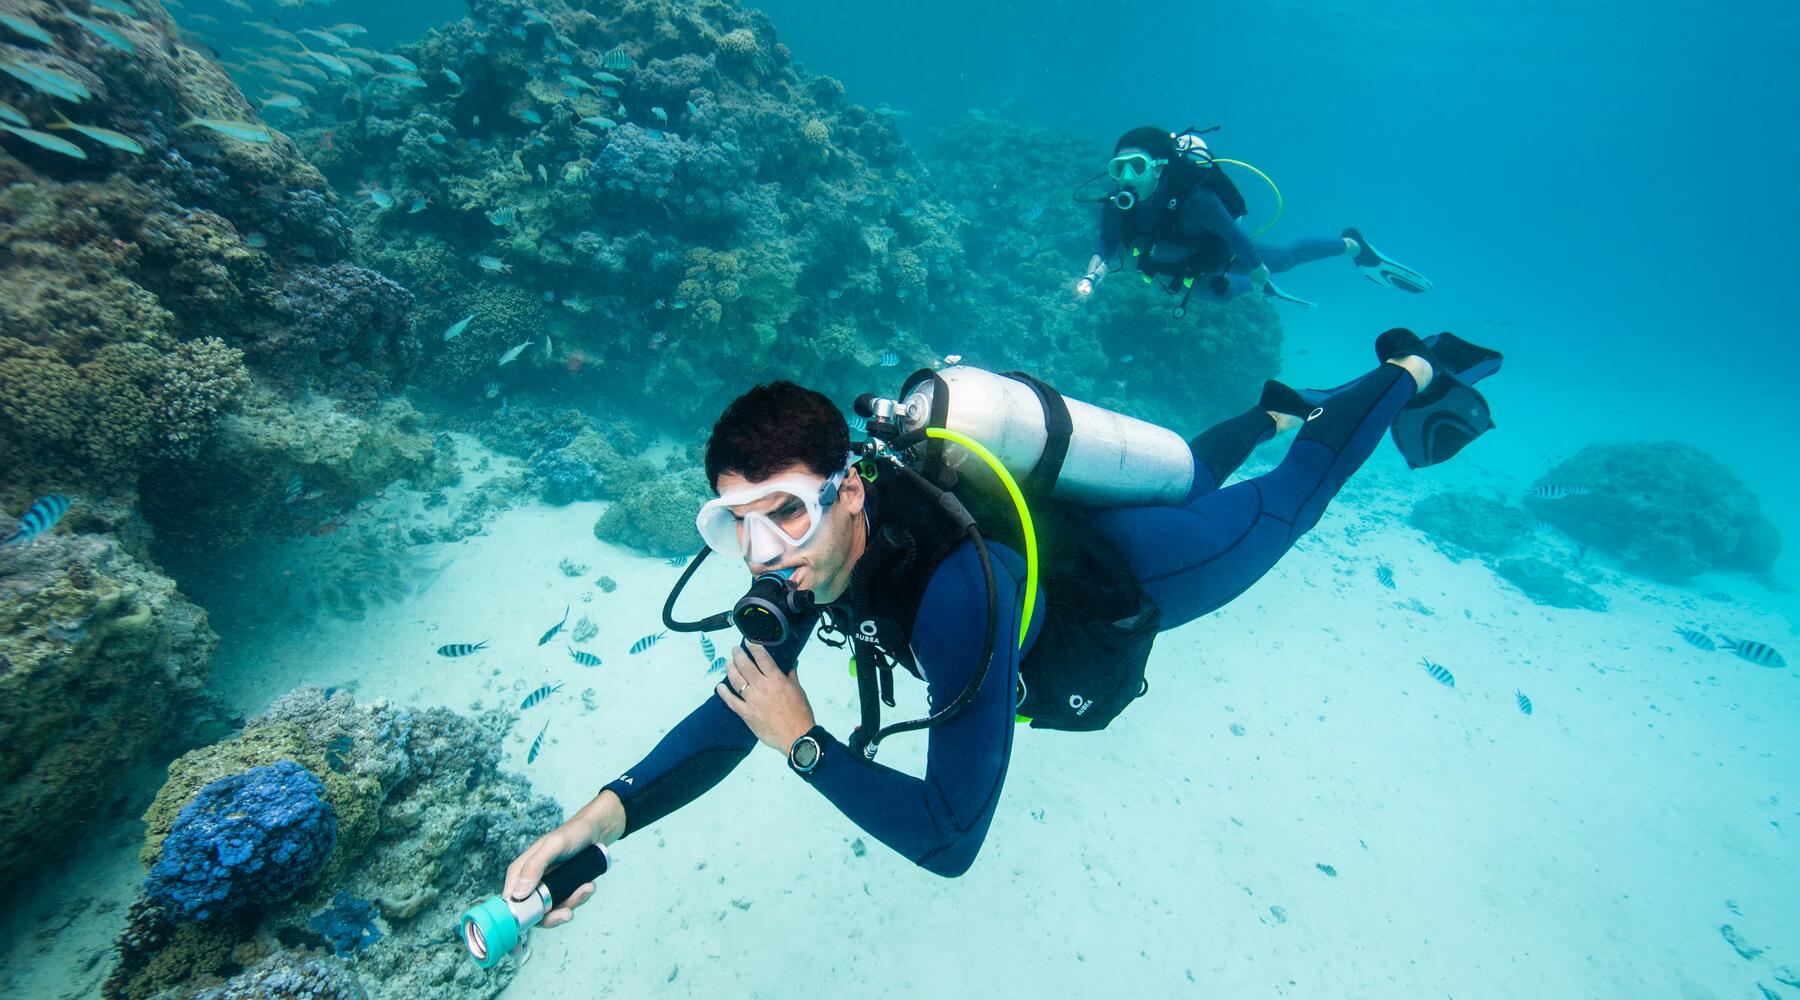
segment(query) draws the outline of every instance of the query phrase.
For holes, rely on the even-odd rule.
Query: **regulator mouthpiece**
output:
[[[732,622],[748,641],[765,646],[779,645],[796,633],[796,621],[812,610],[816,596],[810,591],[797,589],[790,579],[793,569],[784,570],[765,572],[756,576],[746,594],[737,601],[732,613]]]
[[[484,969],[493,968],[506,954],[522,952],[526,933],[540,922],[549,911],[562,904],[582,885],[592,881],[610,869],[610,858],[602,846],[594,843],[545,873],[542,882],[523,900],[515,901],[500,895],[491,896],[466,911],[459,922],[463,943],[477,965]]]

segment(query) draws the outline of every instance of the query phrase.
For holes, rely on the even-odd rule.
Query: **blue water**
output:
[[[1365,360],[1367,334],[1394,325],[1453,330],[1507,350],[1509,378],[1490,389],[1503,432],[1486,443],[1488,461],[1509,462],[1521,475],[1592,440],[1672,438],[1715,452],[1759,491],[1788,536],[1800,531],[1800,463],[1792,461],[1792,372],[1800,358],[1790,236],[1800,225],[1800,194],[1792,170],[1800,139],[1788,124],[1800,116],[1800,13],[1792,4],[1755,0],[1711,9],[1681,2],[1373,3],[823,3],[777,0],[762,5],[803,64],[843,79],[853,95],[913,111],[912,132],[980,107],[1106,142],[1136,124],[1223,126],[1212,146],[1267,171],[1287,198],[1286,214],[1270,239],[1334,233],[1350,224],[1436,282],[1432,294],[1414,299],[1383,292],[1340,265],[1314,265],[1291,275],[1282,287],[1322,304],[1312,312],[1283,307],[1292,376],[1325,378]],[[970,164],[1004,178],[1005,164]],[[1254,202],[1260,182],[1240,176]]]

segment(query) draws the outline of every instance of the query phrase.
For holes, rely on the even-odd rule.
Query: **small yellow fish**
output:
[[[40,92],[75,103],[79,103],[92,96],[91,91],[77,79],[59,71],[20,59],[0,59],[0,70]]]
[[[131,137],[110,129],[74,123],[59,115],[60,122],[47,126],[52,129],[62,129],[75,131],[105,146],[136,155],[144,155],[145,149],[141,143]]]
[[[255,143],[269,143],[273,141],[273,133],[270,129],[254,123],[213,118],[192,117],[181,125],[182,128],[202,127],[234,139]]]
[[[17,136],[45,149],[78,159],[87,160],[87,154],[75,145],[55,136],[35,130],[6,124],[0,124],[0,130]]]
[[[136,49],[133,43],[111,27],[70,12],[63,12],[65,16],[92,34],[110,47],[128,54],[134,54]]]
[[[0,22],[13,31],[27,38],[45,45],[54,45],[54,39],[39,26],[28,18],[23,16],[6,14],[0,14]]]
[[[260,101],[262,109],[294,110],[301,109],[302,101],[294,95],[283,92],[278,92]]]
[[[349,64],[336,56],[327,53],[317,52],[303,47],[301,53],[311,59],[330,72],[347,77],[351,76],[352,72]]]

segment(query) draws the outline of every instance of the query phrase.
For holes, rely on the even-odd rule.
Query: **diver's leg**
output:
[[[1384,363],[1328,400],[1319,415],[1305,424],[1281,464],[1266,474],[1200,495],[1180,507],[1140,507],[1094,511],[1088,522],[1116,546],[1149,595],[1162,609],[1164,629],[1176,627],[1225,605],[1260,579],[1317,520],[1351,473],[1366,460],[1401,410],[1430,376],[1429,366],[1414,358],[1397,359],[1417,364]]]
[[[1285,244],[1255,242],[1254,246],[1271,273],[1281,273],[1308,262],[1345,256],[1357,252],[1357,244],[1346,238],[1335,237],[1331,238],[1308,238]]]
[[[1281,433],[1300,425],[1311,408],[1298,392],[1278,381],[1270,380],[1265,383],[1259,402],[1248,410],[1204,431],[1188,442],[1194,461],[1194,482],[1183,504],[1218,488],[1244,461],[1255,447]]]

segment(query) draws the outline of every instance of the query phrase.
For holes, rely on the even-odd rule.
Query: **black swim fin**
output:
[[[1390,330],[1377,340],[1377,353],[1381,360],[1416,353],[1433,363],[1434,380],[1399,413],[1391,427],[1391,437],[1410,467],[1416,469],[1446,461],[1476,438],[1495,426],[1485,398],[1472,385],[1498,372],[1504,357],[1498,352],[1475,345],[1447,332],[1420,339],[1407,330]],[[1299,393],[1308,405],[1319,406],[1351,383],[1328,390],[1304,389]]]
[[[1417,469],[1445,462],[1495,425],[1487,401],[1471,383],[1498,372],[1504,357],[1445,332],[1423,341],[1407,330],[1397,328],[1386,332],[1376,341],[1377,355],[1382,360],[1414,353],[1431,363],[1435,374],[1428,386],[1403,408],[1392,423],[1391,436],[1410,468]]]

